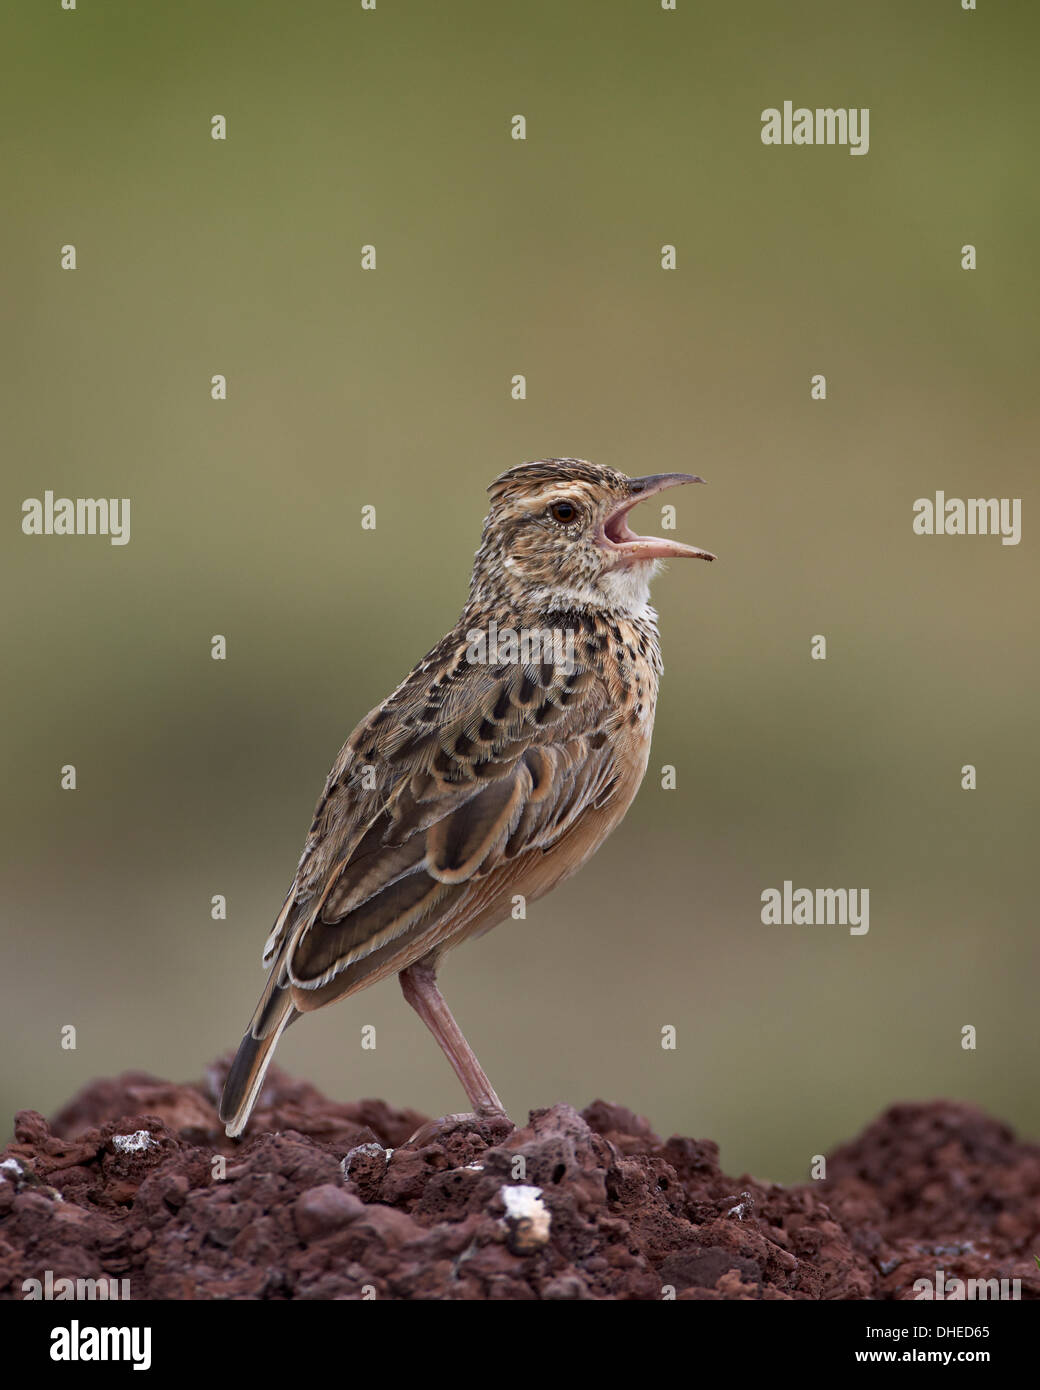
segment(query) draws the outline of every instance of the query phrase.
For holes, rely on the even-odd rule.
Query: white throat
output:
[[[650,582],[661,566],[657,560],[648,560],[610,571],[601,576],[598,583],[599,590],[608,597],[610,606],[624,612],[628,617],[637,618],[645,616],[649,606]]]
[[[595,583],[572,586],[556,585],[535,592],[534,601],[547,610],[560,609],[596,610],[605,608],[629,619],[655,618],[654,610],[649,606],[651,580],[660,568],[658,560],[648,560],[602,574]]]

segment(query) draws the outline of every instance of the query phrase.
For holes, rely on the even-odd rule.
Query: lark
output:
[[[550,458],[513,467],[496,479],[472,573],[469,599],[456,625],[352,732],[327,777],[297,871],[262,954],[270,976],[226,1080],[220,1114],[231,1137],[243,1132],[281,1033],[303,1015],[397,973],[405,996],[441,1046],[469,1098],[473,1112],[436,1121],[508,1121],[507,1113],[439,991],[436,974],[446,951],[510,918],[517,901],[533,902],[579,870],[623,818],[646,771],[662,664],[655,611],[649,605],[649,583],[665,558],[716,558],[693,545],[633,533],[627,519],[635,505],[674,486],[703,480],[676,472],[635,478],[582,459]]]

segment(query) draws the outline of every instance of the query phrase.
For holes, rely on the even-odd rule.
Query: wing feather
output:
[[[585,666],[574,670],[552,665],[490,667],[467,664],[456,639],[441,645],[386,702],[357,727],[330,773],[295,880],[264,954],[291,989],[294,1007],[305,1012],[406,966],[447,941],[521,885],[543,853],[577,828],[586,814],[608,802],[618,781],[610,735],[617,717],[603,679]]]

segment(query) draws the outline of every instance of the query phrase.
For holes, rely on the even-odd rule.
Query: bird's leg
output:
[[[474,1109],[474,1117],[478,1120],[505,1120],[512,1127],[505,1110],[476,1056],[464,1037],[436,983],[435,967],[420,960],[399,973],[399,978],[404,996],[434,1036],[450,1062]],[[449,1116],[435,1124],[442,1126],[446,1122],[465,1121],[470,1116]],[[413,1139],[423,1136],[431,1126],[424,1126]]]

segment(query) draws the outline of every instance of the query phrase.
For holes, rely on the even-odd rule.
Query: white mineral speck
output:
[[[549,1238],[551,1215],[542,1200],[542,1190],[536,1186],[518,1185],[503,1185],[500,1189],[500,1196],[505,1207],[507,1219],[523,1224],[531,1243],[544,1244]]]
[[[147,1130],[140,1130],[130,1135],[113,1135],[113,1146],[120,1153],[135,1153],[144,1151],[152,1147],[156,1147],[157,1143]]]
[[[392,1151],[385,1150],[375,1141],[353,1147],[341,1161],[340,1168],[344,1178],[349,1178],[351,1168],[358,1157],[363,1155],[383,1157],[385,1163],[389,1163],[389,1155]]]

